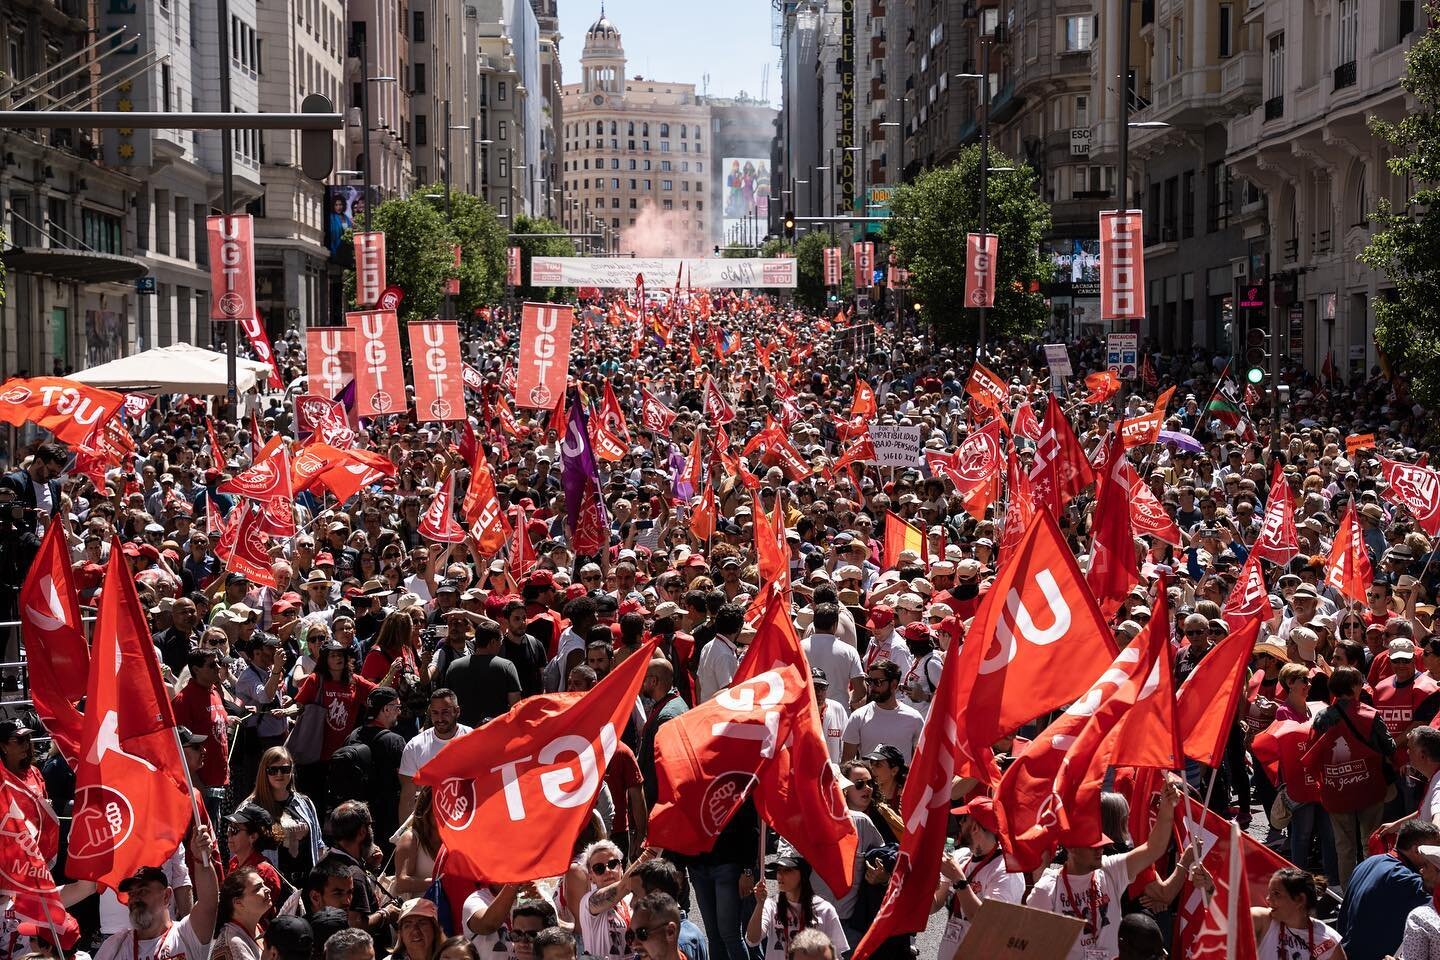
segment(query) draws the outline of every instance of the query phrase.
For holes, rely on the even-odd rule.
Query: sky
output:
[[[620,32],[627,59],[627,79],[639,75],[663,81],[695,83],[697,91],[727,98],[744,91],[753,97],[760,97],[765,68],[769,64],[769,102],[779,106],[778,48],[770,43],[772,6],[769,0],[733,0],[729,5],[701,0],[605,0],[605,14]],[[558,0],[564,82],[579,82],[579,61],[587,28],[600,16],[600,0]]]

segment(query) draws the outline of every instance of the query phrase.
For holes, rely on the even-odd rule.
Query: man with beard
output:
[[[171,916],[172,890],[160,866],[145,866],[119,883],[119,891],[127,897],[130,928],[107,938],[96,955],[96,960],[122,960],[126,958],[145,960],[204,960],[209,954],[209,946],[215,929],[219,898],[218,881],[211,862],[215,842],[209,828],[201,825],[192,832],[190,851],[196,868],[193,874],[195,903],[186,917],[176,923]]]
[[[529,629],[525,603],[518,597],[510,596],[500,609],[501,620],[507,628],[502,641],[501,656],[514,664],[520,679],[523,696],[533,696],[542,692],[542,675],[547,657],[545,648],[541,642]]]
[[[437,754],[455,737],[470,733],[472,728],[458,722],[459,716],[458,700],[454,691],[447,688],[438,688],[431,693],[427,710],[430,725],[408,741],[404,748],[398,770],[401,785],[399,814],[402,821],[413,811],[416,788],[413,779],[420,768]]]
[[[399,919],[400,907],[394,902],[380,908],[380,891],[377,881],[368,873],[367,866],[376,852],[373,823],[369,807],[362,801],[348,801],[339,805],[331,812],[326,825],[326,835],[333,844],[316,866],[316,870],[333,866],[349,869],[354,883],[352,898],[348,908],[352,927],[368,931],[379,941],[383,940],[382,949],[388,949],[391,937],[391,926]]]
[[[889,659],[880,659],[869,667],[865,681],[868,692],[868,701],[853,712],[845,728],[843,754],[846,761],[865,755],[879,746],[888,744],[898,749],[908,765],[924,723],[920,713],[896,699],[901,677],[899,666]]]
[[[641,898],[632,905],[626,940],[632,940],[635,956],[641,960],[686,960],[679,948],[679,935],[682,916],[677,901],[667,893],[655,892]]]

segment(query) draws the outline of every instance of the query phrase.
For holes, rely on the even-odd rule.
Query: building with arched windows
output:
[[[710,249],[718,215],[710,199],[715,164],[710,133],[711,110],[692,84],[625,76],[626,56],[619,29],[605,17],[603,10],[586,32],[581,60],[581,79],[563,86],[562,163],[565,203],[559,219],[570,232],[600,234],[586,249],[653,255],[699,255]]]

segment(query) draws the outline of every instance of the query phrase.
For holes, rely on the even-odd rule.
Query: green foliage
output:
[[[755,256],[755,249],[751,246],[735,242],[726,245],[722,250],[722,258],[731,259],[740,259],[749,258]]]
[[[798,279],[795,297],[797,303],[808,309],[821,310],[826,308],[828,291],[824,284],[823,250],[832,245],[830,234],[824,232],[810,231],[802,235],[794,249],[797,260]],[[842,281],[839,296],[847,299],[853,292],[852,259],[842,255]]]
[[[758,256],[765,258],[777,258],[783,255],[793,255],[793,247],[788,241],[780,237],[771,237],[762,244]]]
[[[534,256],[549,257],[576,256],[575,242],[567,238],[538,236],[530,237],[523,236],[514,238],[513,242],[521,248],[522,278],[530,277],[530,261]],[[545,218],[532,218],[522,215],[516,218],[511,232],[515,234],[544,234],[565,232],[564,228],[552,220]],[[569,291],[558,288],[536,288],[528,286],[516,287],[516,295],[521,301],[540,302],[551,301],[562,295],[568,295]]]
[[[453,246],[461,245],[460,294],[455,304],[458,315],[467,315],[479,306],[495,303],[502,293],[505,269],[505,229],[491,207],[480,198],[452,191],[450,222],[446,220],[443,202],[425,195],[444,193],[442,184],[432,184],[405,197],[386,200],[373,211],[373,228],[386,234],[387,282],[399,286],[405,293],[398,315],[403,324],[412,319],[427,319],[441,315],[446,281],[455,275]],[[352,269],[345,276],[347,302],[354,308],[355,277]],[[352,243],[350,232],[343,242]]]
[[[911,296],[922,305],[922,316],[943,336],[953,340],[975,340],[978,329],[978,311],[964,306],[966,233],[979,231],[980,147],[967,147],[953,164],[928,171],[892,192],[892,219],[886,224],[886,236],[899,256],[899,263],[910,271]],[[1029,291],[1032,284],[1050,281],[1054,270],[1048,258],[1040,254],[1039,244],[1052,225],[1050,207],[1038,194],[1033,170],[991,150],[990,166],[1016,166],[1012,172],[993,172],[989,175],[988,206],[989,231],[999,236],[995,307],[987,315],[988,337],[1034,334],[1044,326],[1049,316],[1041,293]]]
[[[1392,368],[1409,379],[1413,398],[1428,407],[1440,402],[1440,260],[1434,256],[1440,245],[1440,118],[1440,31],[1423,32],[1407,55],[1406,89],[1417,103],[1399,123],[1393,124],[1371,117],[1372,130],[1395,147],[1395,156],[1387,163],[1392,173],[1415,185],[1404,209],[1397,209],[1383,199],[1376,214],[1377,231],[1359,258],[1366,266],[1383,271],[1395,285],[1395,299],[1376,301],[1376,342],[1389,358]],[[1431,22],[1440,16],[1440,1],[1426,3]]]

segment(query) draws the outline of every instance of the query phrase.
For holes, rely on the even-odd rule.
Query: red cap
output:
[[[538,569],[531,572],[527,579],[527,583],[533,586],[554,587],[555,583],[553,573],[545,569]]]
[[[538,535],[543,536],[548,533],[549,529],[548,525],[544,520],[533,518],[527,522],[527,532],[532,535]]]
[[[483,600],[483,608],[484,614],[492,619],[498,620],[502,615],[503,608],[514,598],[510,595],[491,594]]]
[[[123,544],[122,549],[122,553],[128,557],[137,557],[141,556],[141,549],[138,543],[131,541]]]
[[[217,468],[212,467],[207,469],[204,474],[204,482],[208,485],[216,482],[220,479],[222,475],[221,471]]]
[[[587,592],[586,588],[581,584],[571,584],[566,590],[566,599],[576,599],[585,596]]]
[[[953,641],[963,640],[964,634],[964,628],[960,619],[956,616],[952,615],[942,619],[938,624],[934,625],[936,630],[945,632],[949,634]]]
[[[317,566],[329,565],[333,566],[335,562],[332,554],[328,552],[323,552],[316,555],[314,559],[313,566]]]
[[[651,612],[638,601],[633,598],[628,598],[618,605],[618,615],[623,615],[631,613],[638,613],[644,616],[650,616]]]
[[[274,602],[271,609],[272,616],[297,608],[297,604],[283,598]]]
[[[880,629],[893,623],[895,619],[895,611],[893,607],[878,604],[869,608],[869,617],[866,625],[871,629]]]
[[[685,566],[691,567],[708,568],[708,565],[704,557],[697,553],[690,555],[686,562]]]
[[[901,634],[904,639],[917,641],[931,638],[932,634],[930,626],[920,621],[916,621],[906,625],[901,630]]]
[[[993,800],[989,797],[982,796],[971,800],[967,804],[951,809],[952,814],[970,816],[977,824],[990,833],[999,835],[1000,830]]]
[[[160,555],[160,550],[153,545],[148,543],[143,543],[138,546],[139,555],[153,562],[158,562]]]

